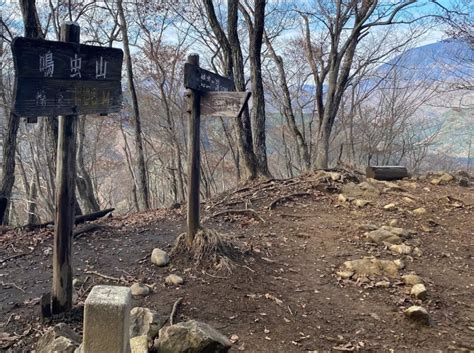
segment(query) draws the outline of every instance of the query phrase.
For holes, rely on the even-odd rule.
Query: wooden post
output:
[[[57,151],[56,184],[55,207],[56,205],[53,264],[52,307],[52,313],[57,314],[70,310],[72,306],[72,288],[71,246],[74,221],[74,201],[76,169],[76,137],[77,115],[67,115],[65,116],[59,116],[59,124]],[[66,23],[61,26],[61,41],[79,43],[80,41],[80,27],[75,23]]]
[[[200,139],[200,91],[189,89],[187,93],[189,101],[189,108],[188,143],[188,173],[187,204],[187,235],[186,240],[189,246],[193,244],[194,237],[200,226]],[[190,54],[188,58],[187,62],[195,66],[199,66],[199,55],[195,54]]]

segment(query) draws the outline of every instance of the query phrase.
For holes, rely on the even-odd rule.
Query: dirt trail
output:
[[[207,322],[228,336],[237,335],[238,339],[231,351],[262,352],[338,351],[397,352],[401,351],[422,352],[474,350],[474,255],[473,188],[462,188],[453,183],[445,186],[433,185],[426,181],[396,183],[399,189],[376,183],[379,194],[362,208],[350,202],[342,202],[337,192],[354,177],[324,174],[281,181],[270,181],[231,193],[204,205],[204,216],[216,215],[227,209],[253,209],[256,213],[217,215],[203,224],[228,236],[246,253],[231,275],[197,270],[184,259],[175,259],[168,268],[159,268],[149,263],[149,255],[155,246],[169,251],[175,239],[184,229],[184,210],[157,210],[122,218],[115,217],[97,222],[105,226],[74,241],[74,275],[84,283],[78,291],[79,309],[92,285],[102,283],[129,285],[138,281],[154,286],[154,293],[134,304],[155,309],[167,318],[177,297],[184,297],[177,314],[178,321],[195,319]],[[0,340],[2,349],[17,352],[28,352],[49,323],[41,323],[38,304],[40,295],[49,290],[51,271],[51,229],[39,232],[17,233],[10,232],[0,237],[0,260],[19,254],[27,254],[4,262],[0,266],[1,291],[0,296],[0,330],[10,335],[11,341],[4,334]],[[367,277],[347,279],[338,278],[336,272],[344,261],[373,256],[382,259],[402,259],[405,265],[400,274],[414,272],[424,278],[429,298],[422,303],[410,297],[409,288],[398,278]],[[421,250],[422,255],[393,255],[385,245],[368,242],[360,225],[386,226],[393,219],[397,219],[397,227],[417,231],[409,243]],[[433,324],[427,328],[404,317],[403,310],[411,305],[420,303],[427,309]],[[177,273],[185,279],[185,285],[176,288],[164,286],[164,278],[170,273]],[[65,318],[76,330],[81,331],[81,315],[78,309],[78,314]],[[427,212],[417,217],[411,211],[422,206]],[[377,282],[384,279],[390,282],[388,288],[375,286]],[[393,211],[383,210],[388,203],[397,203]],[[403,198],[413,196],[411,203]],[[293,195],[275,202],[279,197]]]

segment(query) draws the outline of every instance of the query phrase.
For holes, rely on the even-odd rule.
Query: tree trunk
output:
[[[20,120],[21,119],[12,112],[8,114],[7,134],[5,140],[4,139],[2,174],[2,182],[0,192],[0,199],[3,199],[0,203],[0,223],[4,224],[9,221],[4,217],[10,200],[15,179],[15,159],[17,136]],[[42,38],[43,36],[35,5],[35,0],[20,0],[20,6],[23,18],[25,30],[25,37],[32,38]]]
[[[265,12],[265,0],[255,0],[254,15],[253,25],[248,23],[250,35],[249,52],[249,58],[251,69],[252,92],[253,102],[252,113],[253,135],[253,145],[257,161],[257,166],[259,174],[267,177],[271,177],[268,167],[266,147],[266,142],[265,123],[266,119],[265,112],[265,101],[261,69],[261,54],[263,39]]]
[[[138,104],[138,100],[134,80],[131,57],[128,37],[127,26],[123,6],[123,0],[118,0],[117,3],[118,13],[120,21],[120,26],[122,34],[123,43],[128,81],[128,86],[131,96],[135,130],[135,141],[137,157],[137,179],[140,210],[150,209],[148,186],[144,153],[142,132],[141,123],[141,119]]]
[[[244,64],[238,32],[238,10],[239,0],[228,0],[228,28],[227,39],[223,30],[216,17],[214,6],[211,0],[206,0],[204,3],[211,27],[218,40],[220,45],[223,49],[225,55],[231,55],[226,61],[232,63],[233,75],[236,91],[246,91],[246,84],[244,70]],[[248,180],[257,178],[257,159],[253,149],[251,121],[248,108],[246,107],[240,119],[235,119],[239,150],[243,160],[244,171]],[[230,47],[230,51],[226,49]]]
[[[311,165],[311,161],[308,146],[304,135],[297,126],[288,85],[282,57],[277,55],[273,48],[272,44],[266,35],[265,36],[266,44],[273,59],[277,67],[280,84],[280,88],[283,94],[284,101],[281,103],[283,106],[283,114],[284,114],[291,132],[295,141],[296,141],[299,154],[302,157],[305,171],[309,171]]]
[[[84,159],[84,153],[85,127],[85,117],[79,117],[78,126],[78,137],[77,160],[78,175],[76,179],[76,185],[86,213],[90,213],[97,212],[100,208],[95,196],[94,193],[92,182],[90,175],[85,166]]]

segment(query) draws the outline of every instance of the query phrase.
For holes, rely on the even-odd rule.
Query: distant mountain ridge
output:
[[[410,78],[429,79],[439,81],[451,81],[460,78],[474,78],[474,50],[466,41],[455,39],[448,39],[410,49],[387,62],[379,67],[379,72],[385,72],[395,67],[401,78]]]

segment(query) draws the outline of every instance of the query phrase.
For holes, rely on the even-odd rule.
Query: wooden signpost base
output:
[[[55,225],[53,263],[52,308],[52,314],[58,314],[70,310],[72,306],[72,293],[73,289],[72,282],[71,251],[71,246],[74,222],[74,201],[76,166],[76,137],[77,115],[68,115],[66,116],[59,116],[59,122],[56,176]],[[77,24],[67,23],[61,27],[61,41],[79,43],[80,41],[80,29]]]

